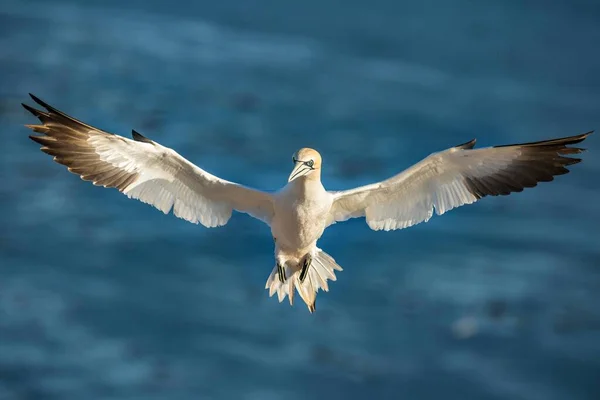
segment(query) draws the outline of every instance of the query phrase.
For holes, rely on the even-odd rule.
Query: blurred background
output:
[[[600,384],[600,138],[595,134],[584,143],[583,162],[553,182],[508,197],[488,198],[409,229],[392,232],[372,232],[362,219],[331,226],[318,244],[345,267],[327,293],[319,293],[316,314],[310,316],[304,304],[280,304],[262,288],[273,266],[273,243],[266,225],[237,213],[225,227],[210,230],[167,215],[116,192],[87,184],[39,151],[22,125],[36,120],[19,106],[31,92],[71,115],[108,131],[128,136],[132,127],[221,177],[270,191],[285,185],[294,151],[305,146],[317,148],[324,155],[323,184],[335,191],[387,178],[432,153],[477,137],[480,146],[539,140],[582,133],[600,127],[600,3],[594,0],[369,1],[347,0],[262,1],[70,0],[0,0],[0,109],[2,149],[0,172],[0,399],[440,399],[599,399]]]

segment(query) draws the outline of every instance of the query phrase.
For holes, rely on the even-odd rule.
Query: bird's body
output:
[[[105,187],[114,187],[129,197],[152,205],[165,213],[172,211],[177,217],[209,227],[225,225],[235,210],[248,214],[270,226],[275,245],[275,265],[266,283],[270,295],[277,293],[280,303],[287,296],[293,305],[295,290],[299,293],[311,312],[315,310],[316,296],[319,290],[328,291],[328,280],[336,281],[335,271],[343,270],[332,257],[316,246],[327,226],[350,218],[363,217],[372,230],[402,229],[429,220],[435,211],[439,215],[459,206],[472,203],[486,196],[508,195],[569,172],[566,167],[581,160],[563,156],[580,153],[583,149],[567,146],[582,142],[590,133],[543,141],[474,149],[475,140],[432,154],[399,174],[377,183],[343,191],[327,191],[321,182],[322,158],[316,150],[304,148],[293,154],[294,167],[286,185],[281,190],[270,193],[243,186],[214,176],[188,161],[177,153],[133,131],[133,140],[94,128],[56,109],[32,95],[33,99],[47,110],[41,111],[22,105],[41,121],[42,125],[26,125],[44,136],[29,136],[33,140],[42,145],[41,149],[83,179]]]
[[[285,257],[301,257],[312,249],[325,230],[325,223],[332,204],[332,195],[326,191],[321,182],[309,180],[303,177],[289,183],[281,190],[274,195],[274,214],[271,224],[271,231],[276,243],[276,254]]]
[[[318,160],[318,168],[311,170],[313,174],[300,176],[291,180],[279,191],[273,195],[273,204],[274,212],[271,224],[271,230],[275,245],[275,256],[276,266],[273,271],[272,278],[267,283],[267,287],[272,287],[274,291],[291,276],[291,283],[294,287],[300,276],[306,257],[316,258],[319,262],[319,250],[316,245],[326,227],[326,223],[333,201],[333,197],[330,192],[326,191],[320,180],[320,155],[312,149],[301,149],[294,157],[296,165],[302,167],[302,160]],[[301,295],[309,305],[309,309],[314,309],[314,297],[311,293],[313,289],[306,291],[299,288]],[[278,265],[283,268],[284,282],[275,279]],[[309,276],[309,280],[319,281],[319,276]],[[288,287],[287,294],[293,292],[293,288]],[[327,281],[326,274],[321,280]]]

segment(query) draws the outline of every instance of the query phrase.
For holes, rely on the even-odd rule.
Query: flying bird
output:
[[[287,297],[292,306],[296,290],[311,312],[316,311],[316,297],[319,290],[328,291],[328,281],[336,281],[335,271],[343,271],[333,258],[316,245],[326,228],[335,223],[363,216],[371,230],[395,230],[409,227],[429,220],[434,213],[441,215],[454,208],[475,202],[483,197],[505,195],[535,186],[540,182],[552,181],[554,176],[569,173],[567,167],[582,160],[564,156],[581,153],[584,149],[568,146],[583,142],[591,132],[573,136],[535,142],[474,149],[475,140],[434,153],[402,172],[383,181],[343,191],[327,191],[321,181],[322,157],[316,150],[308,148],[299,149],[292,157],[293,167],[285,186],[274,192],[261,191],[220,178],[195,165],[170,148],[165,147],[133,130],[131,139],[101,130],[71,117],[30,94],[33,100],[46,110],[39,110],[22,103],[24,108],[40,120],[42,124],[25,126],[42,135],[29,137],[42,146],[41,150],[85,180],[101,186],[115,188],[127,196],[151,205],[167,214],[172,210],[175,216],[206,227],[217,227],[227,224],[233,210],[248,214],[270,226],[273,239],[275,264],[264,286],[272,297],[276,292],[280,303]]]

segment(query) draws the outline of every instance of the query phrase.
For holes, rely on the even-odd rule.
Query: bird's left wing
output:
[[[176,152],[133,131],[133,140],[106,132],[83,123],[47,104],[31,94],[34,101],[47,110],[41,111],[24,104],[22,105],[41,121],[42,125],[26,125],[44,136],[29,136],[42,146],[40,150],[54,157],[55,161],[68,167],[69,171],[78,175],[84,180],[91,181],[96,185],[115,188],[129,197],[149,204],[167,214],[172,210],[175,216],[193,223],[200,223],[208,228],[227,224],[233,209],[250,215],[269,224],[273,214],[272,198],[270,194],[221,179],[194,165]]]
[[[537,142],[473,149],[475,140],[431,155],[401,173],[381,182],[344,191],[331,192],[334,198],[327,225],[352,218],[364,216],[369,227],[374,230],[392,230],[406,228],[419,223],[428,221],[435,211],[439,216],[456,207],[472,203],[486,196],[508,195],[513,192],[519,192],[528,187],[534,187],[539,182],[553,180],[553,176],[568,173],[567,166],[580,162],[580,159],[562,156],[580,153],[583,149],[566,147],[583,141],[592,131],[581,135]]]

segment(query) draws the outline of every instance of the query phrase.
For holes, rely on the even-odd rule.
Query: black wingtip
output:
[[[28,135],[29,138],[33,141],[37,143],[42,146],[48,145],[47,144],[47,142],[46,142],[44,137],[42,136]]]
[[[34,102],[46,109],[48,113],[55,113],[60,115],[64,115],[60,111],[54,108],[33,94],[32,93],[28,93],[31,98],[32,98]],[[38,113],[41,112],[38,109]]]
[[[21,103],[22,107],[26,109],[28,111],[32,113],[34,113],[35,108],[34,110],[31,106],[30,106],[24,103]]]
[[[594,133],[594,130],[592,130],[585,133],[578,135],[572,136],[564,139],[571,139],[568,144],[575,144],[579,143],[583,141],[590,135]]]
[[[138,132],[136,130],[132,129],[132,138],[136,141],[153,144],[154,142],[151,140],[147,138]]]
[[[25,110],[26,110],[38,118],[47,117],[47,113],[36,109],[24,103],[21,103],[21,104]]]
[[[476,139],[475,138],[465,143],[455,146],[454,147],[458,149],[473,149],[476,143]]]
[[[524,147],[538,147],[557,146],[561,146],[565,147],[569,145],[572,145],[580,143],[585,140],[588,136],[595,131],[589,131],[582,134],[571,136],[552,139],[533,142],[521,143],[515,144],[501,145],[493,146],[498,148],[505,147],[519,146]]]
[[[47,106],[48,105],[36,96],[31,93],[28,93],[31,98],[38,104],[44,107],[45,107]]]

